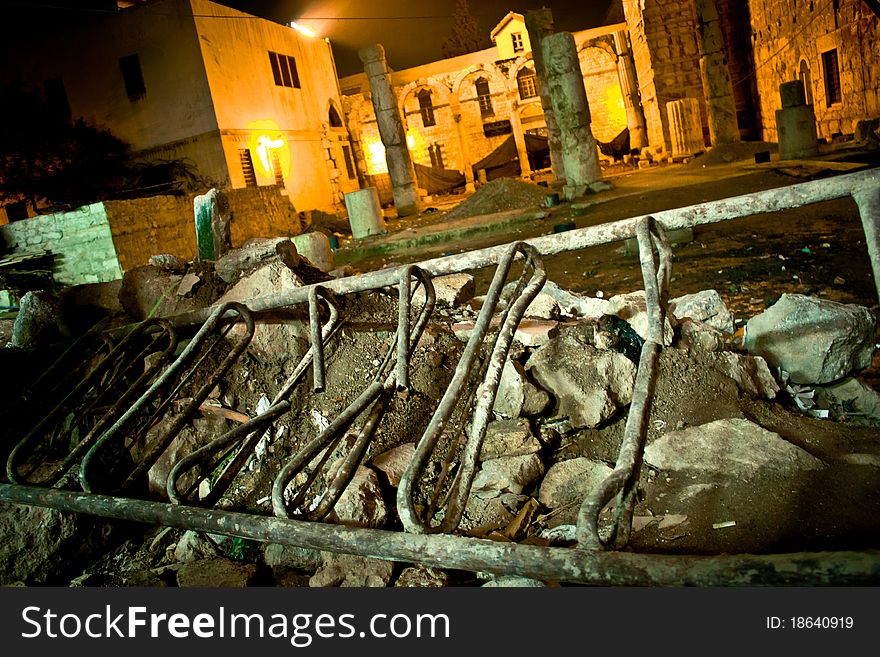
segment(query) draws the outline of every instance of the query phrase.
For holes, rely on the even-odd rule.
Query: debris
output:
[[[745,346],[751,354],[763,356],[771,366],[780,367],[789,372],[793,384],[822,384],[838,380],[871,364],[874,347],[875,320],[868,309],[860,306],[843,304],[796,294],[784,294],[774,305],[748,322],[746,327]]]
[[[32,348],[57,340],[60,336],[58,325],[59,305],[58,299],[48,291],[28,291],[21,299],[18,313],[13,324],[12,334],[7,347]]]
[[[541,293],[546,295],[555,300],[562,311],[569,315],[582,317],[597,318],[609,313],[609,301],[601,298],[602,294],[597,292],[597,298],[577,294],[561,288],[553,282],[548,280],[545,283]]]
[[[519,495],[525,489],[544,475],[544,464],[536,453],[522,455],[499,457],[483,461],[481,468],[474,478],[472,485],[472,491],[480,491],[495,490]]]
[[[641,338],[647,340],[649,323],[647,311],[647,304],[644,290],[625,294],[617,295],[609,299],[607,314],[616,316],[627,321]],[[673,329],[668,314],[664,319],[664,329],[663,346],[671,346],[673,337]]]
[[[517,541],[525,537],[532,522],[540,507],[538,501],[531,497],[519,511],[514,519],[501,533],[513,541]]]
[[[723,479],[750,478],[764,472],[773,472],[779,476],[794,476],[803,472],[824,469],[823,462],[780,436],[745,419],[732,418],[714,421],[710,423],[671,432],[660,437],[645,448],[644,462],[664,472],[682,472]]]
[[[527,421],[519,419],[497,420],[488,424],[485,437],[480,452],[480,462],[502,457],[520,456],[538,453],[542,447],[539,440],[535,438]]]
[[[309,572],[314,572],[323,564],[323,557],[319,551],[304,548],[272,543],[264,545],[264,560],[267,565],[273,568],[284,567]]]
[[[341,495],[333,508],[338,520],[341,524],[353,526],[378,528],[384,526],[388,518],[388,512],[377,476],[373,470],[364,466],[358,466],[353,477]]]
[[[436,277],[432,279],[435,293],[437,306],[450,307],[454,308],[467,303],[474,297],[475,290],[473,275],[462,273]],[[414,296],[412,303],[417,307],[421,307],[425,301],[425,293],[423,288],[419,287]]]
[[[546,507],[553,509],[573,504],[570,515],[576,515],[577,510],[586,495],[596,489],[611,473],[612,469],[603,463],[583,457],[558,462],[549,468],[541,484],[539,491],[538,500]]]
[[[515,418],[536,415],[544,411],[550,402],[550,397],[546,392],[538,388],[529,381],[524,367],[517,361],[508,359],[503,369],[494,405],[492,410],[505,418]],[[484,443],[483,453],[487,448]]]
[[[244,588],[252,585],[257,577],[257,565],[255,564],[232,561],[226,558],[218,557],[216,558],[189,562],[183,565],[177,572],[177,586],[183,588],[189,587],[212,588]]]
[[[395,582],[394,586],[398,588],[436,588],[445,587],[450,584],[450,579],[447,573],[438,569],[421,566],[405,568]]]
[[[328,553],[322,553],[325,562],[309,580],[309,587],[386,587],[390,581],[393,573],[394,564],[388,561],[352,555]]]
[[[303,287],[304,283],[292,270],[283,263],[277,260],[272,260],[246,274],[231,288],[221,297],[218,303],[236,301],[244,303],[261,297],[279,293],[284,293],[296,288]]]
[[[572,429],[596,427],[613,416],[619,407],[629,404],[632,399],[636,366],[623,355],[615,352],[601,352],[591,346],[580,343],[570,330],[536,351],[527,362],[526,369],[540,386],[554,396],[556,403],[551,417],[555,419],[567,418]],[[581,354],[576,359],[569,356],[573,353]]]
[[[726,334],[732,334],[735,329],[734,317],[717,291],[713,289],[699,292],[694,294],[686,295],[670,300],[669,305],[669,312],[678,319],[690,318],[708,325]]]
[[[455,219],[496,213],[502,211],[539,206],[543,204],[546,191],[540,186],[519,181],[512,178],[498,178],[483,185],[472,195],[452,210],[446,215],[446,219]]]
[[[544,583],[536,580],[523,577],[511,576],[507,576],[489,581],[481,587],[496,587],[519,588],[543,588],[547,586]]]
[[[542,530],[538,535],[542,538],[547,540],[551,543],[572,543],[577,541],[577,532],[576,525],[572,524],[562,524],[554,527]]]
[[[397,487],[401,478],[409,465],[415,451],[415,443],[410,442],[399,446],[380,454],[373,459],[372,464],[376,469],[385,474],[392,487]]]
[[[712,528],[715,529],[720,529],[725,528],[732,527],[736,526],[736,521],[730,520],[732,521],[726,521],[715,523],[713,523]]]
[[[850,377],[838,383],[816,388],[817,398],[821,401],[823,406],[835,405],[839,408],[842,415],[853,415],[858,414],[870,419],[880,420],[880,393],[860,380],[854,377]]]

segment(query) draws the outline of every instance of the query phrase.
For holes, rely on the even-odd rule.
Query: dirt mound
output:
[[[446,215],[446,219],[453,219],[476,216],[523,208],[527,208],[540,205],[548,192],[547,188],[509,178],[499,178],[488,183],[480,188],[470,197],[452,210]]]

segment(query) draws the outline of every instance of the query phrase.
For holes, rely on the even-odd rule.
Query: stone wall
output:
[[[814,105],[819,136],[828,139],[838,134],[851,134],[858,120],[880,116],[880,24],[877,18],[861,0],[750,0],[751,27],[764,139],[776,141],[775,111],[782,106],[778,89],[780,84],[801,78],[807,81],[807,95]],[[839,76],[840,102],[833,102],[829,97],[824,54],[836,50]]]
[[[40,216],[16,222],[0,227],[0,240],[8,249],[20,252],[27,251],[49,251],[55,254],[55,280],[62,284],[71,285],[112,281],[122,276],[106,212],[102,203],[95,203],[73,211]]]
[[[193,195],[180,196],[158,196],[148,198],[105,202],[107,214],[120,264],[124,271],[147,263],[151,255],[169,253],[187,260],[195,258],[197,253],[194,222]],[[302,232],[302,225],[295,209],[277,186],[225,190],[231,209],[231,235],[233,246],[238,247],[250,238],[292,236]]]
[[[655,149],[671,150],[666,104],[671,101],[691,97],[700,99],[702,125],[707,126],[704,97],[699,64],[699,49],[693,0],[640,0],[623,4],[629,30],[650,144]]]

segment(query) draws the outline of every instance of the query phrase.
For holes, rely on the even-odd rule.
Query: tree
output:
[[[450,35],[440,48],[445,59],[478,51],[487,47],[486,40],[470,11],[468,0],[457,0],[452,17],[453,21]]]
[[[122,169],[129,146],[107,131],[86,124],[82,119],[72,120],[68,113],[48,104],[40,90],[21,82],[0,85],[0,201],[25,201],[37,212],[37,202],[44,199],[49,204],[80,205],[98,200]]]

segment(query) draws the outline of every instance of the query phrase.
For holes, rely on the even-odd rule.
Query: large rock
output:
[[[503,420],[493,421],[487,426],[485,438],[481,447],[480,460],[485,461],[501,457],[516,456],[535,454],[541,450],[541,442],[533,435],[528,422],[520,419]]]
[[[324,553],[324,563],[316,573],[309,580],[309,587],[383,587],[387,586],[393,574],[394,564],[388,561],[352,555]]]
[[[242,273],[273,261],[278,260],[291,269],[297,268],[301,260],[296,248],[289,238],[264,239],[260,238],[247,241],[244,245],[227,253],[214,264],[215,271],[221,279],[227,283],[234,283]]]
[[[543,505],[551,509],[570,505],[578,507],[585,497],[599,486],[611,473],[613,469],[604,463],[593,461],[584,457],[580,457],[559,462],[553,465],[547,472],[542,482],[539,490],[538,499]]]
[[[590,345],[580,343],[576,337],[567,332],[536,351],[526,364],[526,369],[540,386],[551,393],[556,399],[553,419],[567,419],[571,429],[595,428],[613,416],[619,407],[629,404],[632,399],[636,367],[625,355],[614,352],[601,352]]]
[[[742,391],[755,397],[774,399],[779,391],[779,387],[764,359],[758,356],[751,356],[729,352],[717,353],[715,361],[719,370],[734,380]]]
[[[351,481],[337,501],[334,510],[340,523],[345,525],[376,528],[383,526],[388,518],[387,509],[376,473],[372,469],[359,465]]]
[[[15,582],[23,582],[28,585],[60,585],[67,582],[106,550],[110,526],[88,516],[81,516],[48,508],[0,503],[0,536],[4,537],[0,543],[0,585],[9,585]]]
[[[674,317],[680,320],[687,318],[705,323],[722,332],[728,334],[734,333],[735,327],[734,317],[717,291],[713,289],[703,291],[693,294],[681,296],[671,300],[668,305],[669,311]]]
[[[204,535],[193,530],[187,530],[178,541],[174,549],[174,557],[176,561],[186,563],[213,558],[219,556],[216,544]]]
[[[19,305],[19,311],[13,324],[11,338],[8,347],[33,348],[59,339],[59,301],[54,295],[46,291],[31,291],[24,294]]]
[[[420,566],[413,566],[403,570],[393,586],[403,588],[436,588],[448,586],[450,581],[448,574],[441,570]]]
[[[807,471],[818,470],[824,467],[823,462],[774,433],[748,420],[736,418],[719,420],[706,424],[668,433],[646,447],[644,459],[646,463],[665,472],[680,472],[713,478],[748,479],[762,472],[771,472],[783,476],[792,476]]]
[[[432,279],[437,305],[445,307],[455,307],[466,303],[474,297],[475,291],[474,277],[470,274],[459,273],[436,277]],[[424,288],[419,287],[413,298],[413,304],[418,308],[425,302]]]
[[[518,361],[508,360],[504,366],[493,408],[493,411],[507,418],[515,418],[540,414],[545,410],[550,401],[549,395],[544,391],[536,387],[528,380],[525,369]]]
[[[267,565],[273,568],[290,568],[301,571],[315,572],[322,564],[324,559],[319,551],[306,548],[270,543],[265,545],[264,552],[264,560]]]
[[[554,282],[547,280],[544,285],[541,294],[549,297],[555,301],[561,311],[571,316],[590,318],[597,318],[609,313],[609,300],[581,295],[561,288]]]
[[[607,314],[614,315],[628,322],[643,340],[648,340],[648,325],[649,325],[646,296],[644,290],[615,296],[609,299]],[[663,345],[668,346],[672,344],[674,334],[672,325],[669,319],[669,313],[667,313],[664,322]]]
[[[874,349],[875,320],[868,309],[857,305],[843,304],[796,294],[784,294],[775,304],[746,324],[745,346],[750,353],[764,357],[771,366],[781,368],[790,374],[791,381],[800,384],[823,384],[839,380],[870,365]]]
[[[289,267],[279,260],[271,260],[266,265],[258,267],[245,275],[219,299],[218,304],[234,301],[246,303],[250,300],[278,293],[284,293],[303,286],[303,282]]]
[[[402,477],[413,458],[415,453],[415,443],[406,443],[378,455],[373,459],[372,464],[376,469],[384,473],[393,487],[397,487]]]
[[[472,490],[494,490],[519,494],[544,474],[544,466],[538,454],[527,454],[523,455],[501,457],[488,460],[483,462],[473,481]]]

